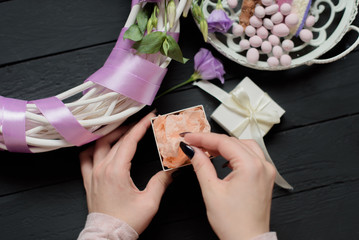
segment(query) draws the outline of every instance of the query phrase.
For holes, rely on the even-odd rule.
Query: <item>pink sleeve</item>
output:
[[[95,240],[93,239],[100,240],[134,240],[138,239],[138,234],[133,228],[123,221],[114,217],[105,214],[99,213],[90,213],[87,217],[87,219],[85,227],[79,235],[78,240]]]
[[[250,240],[277,240],[277,237],[276,232],[267,232],[269,233],[265,233],[258,236]]]

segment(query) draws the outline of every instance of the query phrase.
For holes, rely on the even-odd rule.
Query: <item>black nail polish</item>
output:
[[[181,137],[183,137],[187,134],[192,132],[183,132],[178,135]]]
[[[192,147],[181,141],[180,143],[180,147],[184,153],[185,153],[188,158],[192,159],[195,153],[194,149]]]
[[[224,168],[228,167],[230,162],[228,161],[222,165],[222,168]]]

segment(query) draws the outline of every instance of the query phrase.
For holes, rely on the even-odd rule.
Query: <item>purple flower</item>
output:
[[[224,80],[223,76],[225,73],[224,68],[222,64],[218,59],[214,58],[212,54],[209,50],[202,48],[201,48],[199,52],[195,55],[194,60],[194,67],[195,71],[199,74],[201,79],[206,80],[210,80],[216,78],[220,80],[223,85]]]
[[[230,19],[229,18],[226,12],[222,9],[216,9],[211,12],[207,19],[208,27],[208,32],[219,32],[223,33],[227,32],[232,25],[232,20]]]
[[[202,48],[201,48],[199,52],[195,55],[194,60],[194,67],[195,71],[188,80],[174,86],[158,95],[155,99],[157,99],[170,92],[176,89],[185,85],[193,82],[199,79],[206,80],[211,80],[217,78],[221,81],[222,84],[224,84],[224,80],[223,76],[225,73],[224,68],[222,64],[218,59],[214,58],[212,54],[209,50]]]

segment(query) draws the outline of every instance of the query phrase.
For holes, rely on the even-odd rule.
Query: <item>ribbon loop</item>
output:
[[[4,142],[8,151],[14,152],[18,152],[31,153],[26,141],[26,107],[27,101],[9,98],[1,97],[0,95],[0,102],[1,110],[0,108],[2,124],[2,130]]]
[[[49,122],[64,138],[67,141],[73,145],[80,146],[95,140],[99,138],[100,136],[94,134],[83,127],[72,114],[62,101],[55,97],[48,98],[32,101]]]

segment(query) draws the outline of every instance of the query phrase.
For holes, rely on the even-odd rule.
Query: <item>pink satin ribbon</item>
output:
[[[151,105],[160,87],[162,81],[167,71],[167,68],[162,68],[155,64],[131,52],[131,48],[133,41],[127,39],[123,39],[123,34],[127,29],[123,28],[115,46],[103,67],[89,77],[86,81],[91,81],[97,84],[133,99],[143,104]],[[178,33],[169,33],[178,41],[179,35]]]
[[[137,4],[144,2],[159,2],[162,0],[132,0],[132,7]]]
[[[36,105],[39,110],[46,118],[49,122],[64,138],[67,141],[73,145],[80,146],[84,144],[88,143],[97,139],[102,136],[95,135],[91,132],[87,130],[81,125],[62,101],[55,97],[48,98],[32,101]]]
[[[1,97],[0,95],[0,105],[3,107],[1,108],[3,137],[7,150],[13,152],[18,152],[31,153],[26,141],[26,117],[25,119],[26,107],[27,101],[9,98]]]

